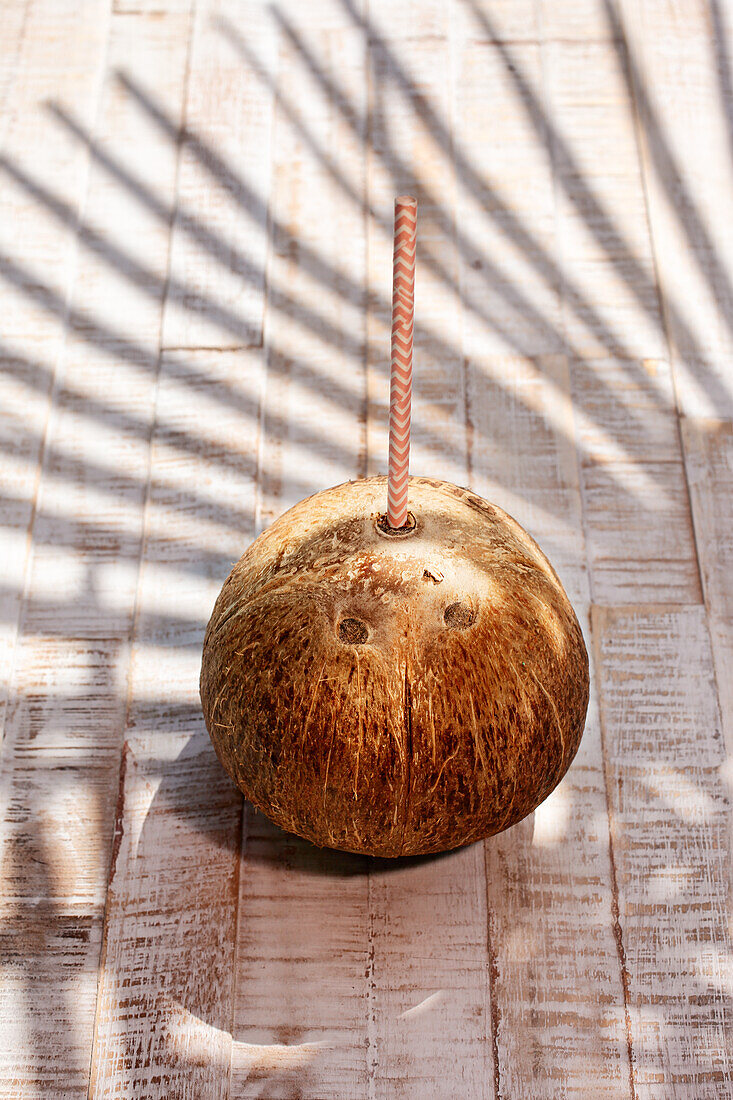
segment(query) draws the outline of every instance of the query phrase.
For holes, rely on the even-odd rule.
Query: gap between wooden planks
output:
[[[558,1059],[568,1095],[594,1085],[609,1094],[663,1095],[673,1080],[692,1096],[718,1095],[721,1038],[728,1034],[725,971],[713,957],[704,960],[715,1017],[708,1028],[678,1013],[680,992],[692,987],[703,963],[689,951],[694,927],[681,925],[664,945],[665,968],[653,974],[671,992],[662,1007],[649,999],[652,978],[642,967],[645,938],[667,912],[664,896],[643,895],[638,867],[668,868],[653,862],[654,831],[642,837],[639,863],[616,862],[617,899],[608,861],[602,797],[601,755],[594,717],[573,776],[535,818],[535,837],[509,834],[488,846],[491,947],[487,954],[483,897],[463,888],[466,879],[476,885],[484,872],[473,866],[461,874],[464,852],[448,859],[438,875],[413,867],[396,877],[373,872],[366,900],[362,870],[328,883],[329,855],[305,853],[300,845],[250,821],[241,885],[237,986],[227,985],[229,955],[218,953],[218,937],[233,937],[237,797],[221,781],[205,742],[198,742],[193,649],[223,562],[216,539],[238,554],[228,523],[250,530],[247,507],[234,517],[206,496],[207,474],[193,492],[192,458],[176,452],[194,429],[185,407],[191,392],[212,401],[211,424],[244,375],[251,387],[233,405],[251,411],[265,382],[256,351],[241,360],[205,353],[168,353],[158,409],[171,402],[173,427],[160,423],[151,467],[164,479],[151,489],[134,663],[134,714],[113,878],[98,1026],[94,1089],[227,1089],[230,1034],[235,1034],[233,1089],[255,1095],[265,1081],[288,1096],[297,1085],[315,1094],[358,1089],[362,1073],[374,1095],[392,1087],[429,1088],[455,1050],[451,996],[482,1011],[468,1017],[462,1063],[467,1065],[467,1095],[482,1095],[493,1072],[503,1095],[520,1094],[531,1076],[538,1095],[556,1095]],[[662,605],[700,601],[681,455],[667,398],[669,372],[663,342],[642,338],[629,359],[588,337],[588,309],[567,293],[549,294],[521,268],[512,280],[536,300],[553,324],[539,324],[531,356],[510,337],[521,338],[515,307],[505,295],[480,301],[489,281],[475,274],[499,248],[494,222],[478,210],[472,223],[487,243],[468,261],[450,229],[452,199],[447,213],[426,204],[425,262],[440,251],[449,279],[462,279],[464,342],[453,359],[455,306],[434,263],[426,275],[424,307],[436,322],[420,348],[426,364],[422,394],[423,440],[415,439],[421,469],[486,487],[485,494],[507,500],[553,558],[581,611],[588,606],[587,577],[576,565],[584,525],[595,601],[618,605],[637,598],[658,605],[642,613],[599,611],[598,628],[606,640],[598,667],[610,703],[606,711],[606,772],[612,784],[628,776],[639,749],[625,707],[626,650],[640,632],[681,662],[682,632],[695,641],[699,677],[683,696],[648,695],[653,714],[684,731],[696,682],[711,684],[704,626],[698,611]],[[304,475],[311,409],[329,418],[328,389],[340,383],[338,353],[314,336],[305,341],[296,325],[277,315],[268,329],[267,399],[260,465],[265,470],[258,525],[309,490],[361,471],[359,453],[349,467],[349,445],[325,446]],[[366,234],[345,210],[325,229],[322,212],[343,201],[343,183],[315,197],[323,179],[280,105],[276,123],[283,141],[272,215],[285,230],[276,239],[286,248],[319,226],[316,245],[332,254],[331,232],[360,240],[371,272],[379,272],[389,238],[370,225]],[[547,212],[572,269],[581,271],[608,332],[656,333],[660,316],[648,294],[649,274],[631,294],[618,275],[624,255],[615,264],[576,248],[581,226],[570,193]],[[373,112],[387,112],[393,132],[385,132],[368,186],[388,210],[392,193],[415,182],[403,165],[412,164],[437,195],[452,194],[452,174],[435,151],[436,135],[414,121],[422,102],[392,92]],[[563,83],[588,54],[563,42],[542,51],[528,43],[524,60],[548,88],[565,133],[578,123],[577,146],[604,164],[603,150],[590,143],[600,112],[584,102],[595,87]],[[469,98],[488,76],[500,86],[508,78],[500,63],[488,72],[477,49],[447,26],[443,8],[425,10],[435,37],[410,54],[421,85],[442,103],[448,37],[463,51],[449,78]],[[595,190],[616,199],[603,231],[620,250],[625,232],[644,241],[645,216],[630,201],[641,186],[633,137],[620,121],[629,106],[622,88],[601,102],[602,132],[616,125],[614,145],[626,152],[624,183],[594,179]],[[683,869],[700,832],[717,837],[724,812],[712,771],[703,770],[699,793],[683,789],[677,804],[703,805],[703,816],[677,824],[674,845]],[[192,302],[218,288],[216,265],[202,277],[190,245],[193,227],[180,218],[171,273],[196,282]],[[167,308],[166,344],[222,341],[216,320]],[[323,71],[334,80],[339,51],[359,52],[359,38],[324,8],[324,25],[314,24],[315,49],[330,39]],[[367,1022],[365,1068],[360,1044],[365,1025],[350,985],[355,960],[365,952],[359,933],[371,928],[366,985],[373,1007]],[[631,801],[612,802],[617,843],[623,847],[635,810],[646,809],[649,791],[631,784]],[[293,973],[311,990],[310,975],[330,966],[332,981],[301,1020],[302,1002],[294,1000]],[[294,285],[301,301],[314,294],[305,274],[275,255],[270,261],[274,284]],[[291,69],[304,64],[304,50],[282,44],[280,89],[312,94]],[[358,298],[346,305],[320,301],[329,330],[358,325]],[[205,575],[190,578],[184,566],[203,522],[214,541],[205,556]],[[228,449],[200,421],[202,452],[219,482]],[[491,307],[506,337],[488,354],[471,330],[487,323],[481,309]],[[349,132],[324,103],[323,147],[341,152]],[[211,986],[189,980],[198,950],[200,960],[222,961],[221,981]],[[292,937],[301,932],[297,903],[312,914],[309,958],[293,955]],[[158,606],[171,568],[190,618]],[[196,905],[187,905],[191,851],[214,853],[202,868]],[[520,923],[537,912],[566,950],[553,952],[532,927]],[[201,775],[210,775],[217,796],[181,809]],[[413,943],[429,941],[436,969],[415,975]],[[347,941],[318,919],[336,902],[344,908]],[[712,892],[712,950],[720,949],[723,934],[721,893]],[[524,431],[541,444],[539,468],[522,471]],[[554,179],[573,186],[572,166],[555,138]],[[174,642],[164,677],[170,697],[157,696],[160,642]],[[518,184],[516,163],[491,164],[488,173],[508,188]],[[165,883],[157,875],[163,838],[180,847],[181,864],[165,862]],[[372,68],[388,79],[394,63],[379,43],[372,45]],[[612,41],[593,43],[596,72],[610,72]],[[235,417],[222,439],[238,439],[243,462],[253,449]],[[470,419],[470,468],[458,426],[462,406],[468,400]],[[457,956],[440,970],[444,938],[458,924]],[[132,980],[139,999],[120,1012],[118,981]],[[655,432],[619,438],[630,413]],[[220,44],[202,46],[202,71],[221,63]],[[313,394],[308,362],[320,362],[329,381]],[[367,382],[378,405],[378,355],[370,355]],[[706,885],[694,877],[686,884],[693,913]],[[226,199],[214,201],[207,215],[226,228]],[[504,86],[501,113],[516,113],[516,89]],[[189,506],[179,528],[175,502],[186,484]],[[548,229],[529,209],[522,214],[539,238]],[[705,855],[718,890],[722,868],[712,850]],[[257,968],[267,964],[281,998],[275,998]],[[202,81],[204,121],[222,104],[206,104],[212,93]],[[346,156],[358,195],[358,148]],[[568,868],[560,841],[574,846],[579,863]],[[358,417],[359,392],[339,391]],[[388,46],[401,50],[400,36],[381,26]],[[334,995],[353,1007],[333,1018]],[[373,310],[373,347],[379,347],[379,310]],[[472,958],[491,968],[477,984]],[[245,483],[232,476],[237,499],[248,499]],[[530,156],[538,139],[527,133],[521,155]],[[172,977],[175,989],[162,998],[158,982]],[[586,991],[568,1007],[566,988]],[[654,268],[647,244],[641,247],[647,272]],[[293,914],[282,911],[282,898],[293,894]],[[299,165],[305,179],[289,182],[292,165]],[[359,66],[347,67],[359,95]],[[634,1078],[629,1080],[624,1059],[631,1050]],[[407,975],[407,986],[394,989],[395,974]],[[708,1060],[690,1077],[690,1059]],[[710,769],[715,769],[715,739],[709,741]],[[272,885],[280,902],[274,929]],[[636,1002],[624,1005],[624,979]],[[193,143],[191,194],[198,171]],[[653,527],[646,520],[650,504],[658,511]],[[435,407],[450,384],[450,404]],[[435,912],[415,934],[426,907]],[[675,826],[668,807],[658,821]],[[410,148],[410,157],[399,159],[394,149]],[[251,299],[256,332],[257,288]]]

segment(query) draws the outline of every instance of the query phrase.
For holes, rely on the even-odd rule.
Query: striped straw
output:
[[[401,528],[407,525],[412,373],[417,200],[410,196],[398,196],[395,200],[392,321],[388,489],[388,525],[393,528]]]

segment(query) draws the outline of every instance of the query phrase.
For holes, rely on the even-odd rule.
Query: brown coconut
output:
[[[511,516],[464,488],[428,478],[410,477],[409,500],[413,529],[397,536],[379,529],[386,498],[385,476],[340,484],[297,503],[251,544],[225,582],[206,630],[200,692],[207,726],[220,761],[251,802],[278,825],[319,845],[385,857],[429,853],[464,845],[512,826],[540,804],[564,775],[578,749],[589,699],[588,659],[579,623],[558,577],[537,544]]]

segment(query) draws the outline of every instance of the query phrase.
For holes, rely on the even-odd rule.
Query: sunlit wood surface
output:
[[[724,0],[407,0],[98,0],[4,0],[0,7],[0,711],[4,732],[0,776],[0,1097],[362,1100],[716,1100],[733,1097],[733,832],[733,7]],[[412,471],[469,485],[513,514],[548,552],[577,608],[592,657],[593,690],[585,738],[566,779],[534,815],[501,836],[439,858],[390,863],[318,850],[280,831],[244,804],[215,759],[199,712],[198,675],[204,626],[223,578],[252,538],[295,501],[319,488],[386,469],[393,196],[419,198]]]

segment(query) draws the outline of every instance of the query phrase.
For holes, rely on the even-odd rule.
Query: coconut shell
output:
[[[434,852],[474,842],[517,823],[545,799],[569,768],[582,734],[589,693],[588,659],[580,626],[558,577],[537,544],[508,514],[464,488],[428,478],[410,477],[409,498],[414,529],[396,536],[379,529],[386,498],[385,476],[344,483],[300,501],[254,541],[230,573],[217,600],[206,632],[200,687],[207,727],[220,761],[250,801],[279,826],[322,846],[386,857]]]

